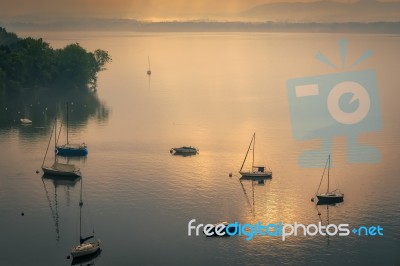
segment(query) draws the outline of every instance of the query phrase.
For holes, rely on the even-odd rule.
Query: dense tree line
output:
[[[60,88],[69,89],[95,87],[97,79],[97,73],[102,70],[111,59],[109,55],[106,51],[98,49],[93,52],[88,52],[77,43],[67,45],[62,49],[53,49],[49,44],[41,39],[27,38],[19,38],[16,34],[7,32],[5,29],[0,27],[0,92],[19,92],[39,88],[51,88],[56,89]]]

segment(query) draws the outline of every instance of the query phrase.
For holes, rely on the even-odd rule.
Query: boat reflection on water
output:
[[[74,163],[86,163],[87,159],[87,157],[86,155],[82,156],[75,155],[73,156],[65,156],[57,154],[57,157],[63,159],[65,162],[66,160],[68,164],[69,162]]]
[[[321,225],[326,226],[330,224],[329,218],[330,220],[329,211],[329,207],[331,206],[335,206],[335,204],[316,204],[316,208]],[[323,205],[326,207],[326,218],[323,220],[321,211],[320,210],[318,206],[320,206]],[[330,238],[329,234],[326,234],[327,244],[329,247],[330,243]],[[323,208],[322,206],[321,208]]]
[[[52,175],[48,175],[44,174],[42,177],[42,181],[45,193],[46,198],[48,202],[51,213],[52,219],[54,223],[57,243],[60,239],[60,224],[59,226],[60,219],[58,209],[58,203],[59,201],[57,191],[58,193],[58,187],[62,187],[66,188],[66,200],[68,205],[70,201],[70,188],[75,186],[76,184],[81,178],[77,177],[72,179],[69,177],[61,177],[63,176],[55,177]],[[54,187],[54,200],[50,195],[49,190],[46,184],[51,180]]]
[[[239,180],[241,187],[246,199],[248,205],[250,209],[253,216],[254,217],[256,216],[255,205],[255,191],[254,187],[257,186],[264,186],[267,181],[271,180],[272,176],[266,177],[246,177],[242,176]],[[242,183],[248,183],[248,181],[251,185],[251,201],[247,191],[244,184]]]
[[[77,177],[73,178],[73,179],[69,177],[57,176],[45,174],[43,174],[41,179],[50,180],[53,182],[54,186],[54,187],[61,186],[70,187],[74,187],[76,184],[81,178],[82,177]]]

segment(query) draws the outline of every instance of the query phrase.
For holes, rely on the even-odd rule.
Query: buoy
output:
[[[318,213],[319,217],[321,214],[319,211]]]
[[[39,170],[36,170],[36,174],[40,173],[39,172]]]
[[[314,202],[314,198],[312,196],[311,201],[312,202]]]
[[[70,259],[70,256],[68,254],[67,259]]]
[[[24,212],[23,213],[22,211],[21,216],[24,216]]]
[[[232,177],[232,173],[229,173],[229,177]]]

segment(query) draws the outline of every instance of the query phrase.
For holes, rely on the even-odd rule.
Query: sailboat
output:
[[[77,144],[73,144],[69,143],[69,136],[68,132],[69,126],[69,120],[68,113],[69,115],[68,106],[68,101],[66,104],[67,117],[66,122],[67,139],[67,143],[63,145],[59,146],[56,147],[57,153],[57,155],[64,156],[84,156],[88,154],[87,146],[85,143]]]
[[[344,198],[344,194],[339,191],[338,189],[332,191],[328,191],[330,190],[330,159],[331,157],[329,153],[328,157],[321,179],[316,195],[318,199],[318,203],[316,203],[320,205],[323,204],[331,204],[343,202]],[[327,168],[328,169],[327,174],[328,181],[327,184],[327,189],[326,193],[322,193],[318,194],[320,188],[323,180],[326,169]]]
[[[80,212],[79,219],[80,222],[79,227],[79,234],[80,236],[79,241],[79,245],[78,245],[71,250],[71,254],[73,258],[74,259],[94,254],[100,250],[100,242],[99,240],[95,240],[90,242],[85,242],[88,240],[94,238],[94,235],[93,235],[86,237],[82,237],[82,206],[83,208],[82,192],[83,182],[81,178],[81,183],[80,200],[79,204],[80,208]]]
[[[266,169],[266,166],[258,165],[254,165],[255,142],[255,133],[254,133],[250,143],[244,159],[241,167],[239,171],[239,172],[242,176],[242,178],[263,178],[272,177],[272,173],[271,171]],[[252,147],[252,162],[251,169],[248,171],[243,171],[243,167],[246,161],[249,152]]]
[[[151,73],[150,64],[149,55],[148,57],[148,66],[147,75],[149,75],[150,77]]]
[[[57,122],[56,119],[50,136],[50,137],[46,152],[41,167],[45,175],[55,176],[62,177],[69,177],[73,178],[80,177],[81,175],[79,168],[76,168],[74,164],[59,163],[57,160],[57,153],[55,148],[54,152],[55,150],[54,159],[54,163],[50,166],[44,166],[47,154],[50,144],[52,136],[54,130],[54,136],[55,140],[54,144],[56,148],[57,144],[57,133],[56,126]]]

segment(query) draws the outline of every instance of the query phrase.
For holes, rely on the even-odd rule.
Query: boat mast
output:
[[[329,177],[330,167],[330,153],[328,156],[328,182],[327,191],[327,195],[329,192],[329,185],[330,181]]]
[[[82,244],[82,239],[81,228],[81,224],[82,208],[83,204],[82,197],[82,191],[83,181],[81,178],[81,184],[80,199],[79,205],[80,207],[80,221],[79,230],[80,240],[80,244]]]
[[[68,112],[68,102],[66,102],[66,106],[67,116],[67,120],[66,118],[67,122],[67,144],[69,144],[68,128],[68,119],[69,121]]]
[[[255,138],[255,132],[253,135],[253,138],[252,138],[247,151],[244,159],[240,169],[239,172],[241,172],[247,158],[248,154],[249,151],[253,142],[254,136]],[[253,154],[253,162],[254,160],[254,152]]]
[[[325,164],[325,165],[321,178],[316,194],[317,196],[319,191],[319,190],[321,186],[324,176],[328,163],[329,163],[329,167],[330,167],[330,155],[329,155],[327,160]],[[329,189],[329,180],[328,182],[328,191]],[[329,168],[328,169],[328,177],[329,175]]]
[[[48,152],[49,147],[51,142],[51,137],[54,129],[55,123],[52,128],[52,133],[51,131],[50,137],[46,151],[45,155],[43,159],[43,161],[41,167],[43,168],[44,163]]]
[[[57,129],[56,131],[57,127],[56,126],[57,120],[55,120],[54,128],[55,136],[55,140],[54,145],[55,143],[54,150],[54,160],[56,163],[57,159],[57,148],[56,150],[57,146]]]
[[[254,168],[254,161],[255,147],[255,132],[253,135],[253,147],[252,162],[252,169],[251,170],[255,169]]]

